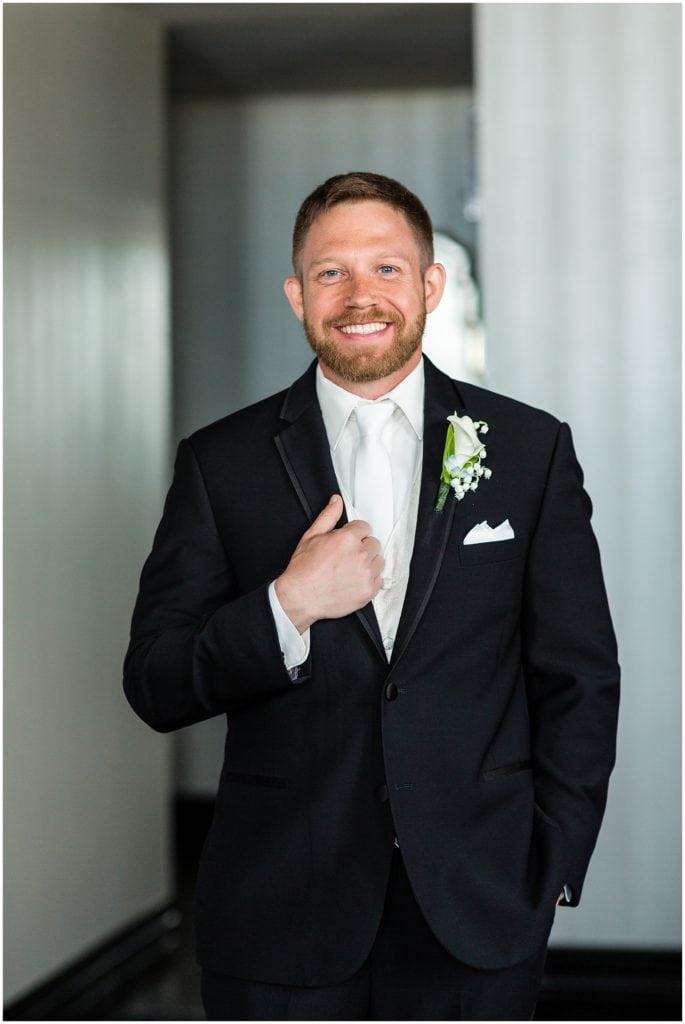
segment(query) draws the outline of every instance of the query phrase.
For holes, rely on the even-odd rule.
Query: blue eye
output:
[[[333,269],[323,271],[321,276],[325,278],[330,278],[328,279],[334,278],[339,275],[340,271]]]
[[[389,265],[382,265],[378,270],[384,275],[386,275],[394,273],[396,268]]]

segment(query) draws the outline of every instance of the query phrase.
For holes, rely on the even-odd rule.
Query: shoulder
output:
[[[451,378],[436,367],[428,358],[424,357],[428,400],[433,404],[433,409],[457,402],[461,414],[466,414],[474,420],[484,420],[491,427],[497,425],[498,429],[514,430],[519,437],[524,433],[540,433],[546,436],[556,436],[561,426],[560,420],[546,411],[490,389]]]
[[[546,411],[505,395],[474,385],[461,382],[456,382],[469,415],[475,418],[489,421],[488,417],[496,422],[516,424],[520,431],[536,430],[548,434],[556,435],[561,425],[558,418]]]
[[[570,428],[557,417],[544,410],[486,388],[456,381],[456,387],[463,402],[464,411],[475,421],[481,420],[488,424],[488,435],[483,438],[491,455],[512,464],[535,466],[545,474],[561,443],[562,449],[567,442],[572,445]]]
[[[272,439],[280,421],[280,414],[288,388],[219,419],[198,429],[187,438],[188,442],[198,456],[207,456],[219,451],[225,454],[227,446],[249,445],[253,449],[261,440]]]
[[[313,360],[301,376],[288,387],[270,396],[230,414],[199,429],[187,439],[196,454],[220,452],[225,456],[227,446],[249,448],[258,458],[260,446],[267,443],[272,448],[274,436],[306,407],[317,402],[315,383],[316,360]]]

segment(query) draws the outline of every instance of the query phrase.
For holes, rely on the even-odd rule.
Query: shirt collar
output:
[[[331,450],[335,450],[340,442],[351,413],[360,401],[359,397],[338,386],[324,376],[320,366],[316,368],[316,390]],[[424,401],[424,367],[422,358],[416,368],[393,389],[381,398],[391,398],[404,413],[420,441],[423,437]]]

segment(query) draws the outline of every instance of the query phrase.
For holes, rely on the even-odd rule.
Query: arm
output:
[[[151,552],[144,566],[132,621],[130,642],[124,665],[124,692],[135,711],[149,725],[164,733],[275,695],[292,686],[294,681],[286,668],[269,595],[269,581],[250,593],[241,594],[217,528],[202,475],[190,442],[180,442],[174,476]],[[343,510],[342,499],[335,495],[302,537],[284,573],[273,584],[282,610],[302,635],[320,618],[339,618],[363,606],[378,592],[383,564],[377,540],[369,536],[368,524],[358,521],[334,530]],[[297,684],[308,679],[307,663],[296,674]]]
[[[576,459],[568,426],[560,425],[536,529],[531,543],[524,607],[524,664],[531,721],[536,798],[544,812],[559,824],[569,851],[568,883],[572,891],[572,905],[578,903],[587,866],[596,841],[606,801],[609,775],[614,765],[619,676],[615,640],[606,597],[597,545],[590,525],[591,503],[582,486],[583,474]]]
[[[132,621],[130,643],[124,665],[124,690],[131,705],[143,720],[159,731],[169,731],[226,712],[245,702],[266,698],[292,685],[284,666],[268,598],[268,582],[251,593],[239,595],[233,573],[216,527],[206,488],[190,442],[182,441],[178,449],[174,477],[150,554],[144,566]]]

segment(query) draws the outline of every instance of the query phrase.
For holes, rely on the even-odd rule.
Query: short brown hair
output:
[[[298,211],[293,232],[292,261],[296,273],[300,273],[299,261],[306,234],[316,219],[336,205],[346,202],[373,200],[383,202],[404,214],[417,239],[422,256],[422,269],[434,262],[433,231],[430,218],[419,198],[399,182],[391,178],[369,172],[349,172],[329,178],[306,198]]]

